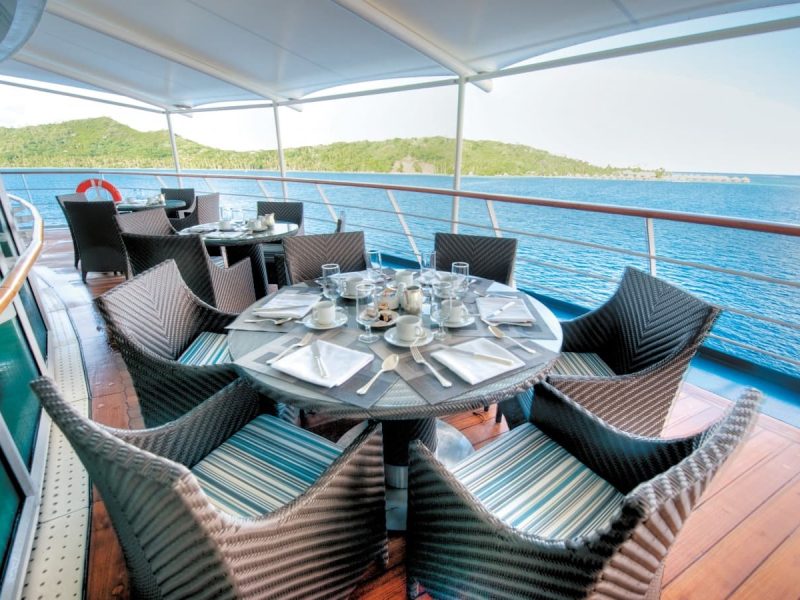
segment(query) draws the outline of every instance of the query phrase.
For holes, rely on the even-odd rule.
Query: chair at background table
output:
[[[513,283],[514,268],[517,248],[517,240],[513,238],[501,238],[436,232],[434,240],[434,248],[436,252],[436,265],[439,270],[449,271],[453,262],[461,261],[469,263],[471,275],[488,279],[509,285]]]
[[[194,188],[161,188],[160,193],[164,195],[165,199],[174,200],[182,200],[185,204],[185,208],[179,210],[167,212],[170,218],[185,217],[194,212],[196,208],[195,204],[196,200],[195,192]]]
[[[84,202],[89,201],[84,193],[76,193],[72,194],[55,195],[56,199],[65,217],[72,241],[74,256],[74,267],[77,269],[80,257],[78,248],[71,222],[64,207],[64,202]]]
[[[155,209],[139,211],[120,214],[116,215],[115,220],[121,233],[128,233],[148,235],[172,235],[176,233],[164,209],[160,208]]]
[[[220,193],[210,193],[196,196],[196,215],[198,224],[204,224],[218,222],[220,219],[219,213]]]
[[[207,253],[204,242],[199,235],[147,235],[122,233],[121,236],[135,276],[169,259],[174,259],[182,277],[193,293],[203,301],[226,312],[239,313],[256,300],[250,259],[243,259],[228,268],[219,267]]]
[[[113,201],[95,201],[89,202],[81,200],[77,201],[64,201],[62,205],[67,218],[80,261],[80,269],[84,284],[88,272],[102,272],[127,273],[127,262],[124,248],[114,221],[116,209]]]
[[[321,265],[327,263],[338,263],[342,273],[366,270],[365,246],[364,233],[360,231],[339,233],[299,236],[283,239],[288,283],[293,284],[315,279],[321,275]]]
[[[661,433],[690,361],[720,313],[719,309],[668,283],[628,266],[617,290],[609,300],[598,308],[575,319],[561,322],[564,338],[561,355],[548,378],[548,382],[611,424],[631,433],[655,436]],[[511,427],[524,417],[527,406],[521,406],[519,397],[500,407]]]
[[[298,225],[297,235],[304,235],[304,206],[302,202],[257,201],[257,216],[273,213],[277,221],[283,221]],[[271,279],[275,280],[280,288],[287,284],[284,248],[282,242],[261,245],[265,262]]]
[[[414,597],[417,581],[435,598],[659,598],[664,563],[671,544],[716,472],[744,439],[758,415],[761,394],[749,389],[716,424],[691,437],[669,440],[631,435],[612,427],[547,384],[538,384],[531,421],[487,445],[449,471],[419,442],[411,446],[408,555],[409,597]]]
[[[85,418],[61,397],[50,379],[42,378],[31,384],[47,412],[67,437],[100,492],[123,549],[130,578],[132,598],[277,598],[346,597],[373,561],[387,562],[382,449],[380,425],[373,425],[345,448],[263,413],[264,405],[252,389],[240,382],[232,384],[179,419],[159,428],[135,431],[108,428]]]

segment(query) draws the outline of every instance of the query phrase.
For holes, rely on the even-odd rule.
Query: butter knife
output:
[[[311,351],[316,363],[318,369],[320,374],[323,378],[327,378],[328,374],[324,364],[322,360],[320,350],[317,342],[315,341],[311,346]]]
[[[516,304],[516,300],[508,302],[499,308],[486,315],[485,319],[490,319],[496,316]]]
[[[502,357],[480,353],[455,347],[445,347],[446,350],[468,355],[476,359],[486,360],[506,365],[513,365],[515,361]]]

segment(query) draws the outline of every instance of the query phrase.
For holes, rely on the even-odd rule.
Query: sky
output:
[[[498,79],[491,94],[469,85],[466,96],[465,137],[524,144],[601,165],[696,172],[800,174],[800,29],[699,45]],[[335,142],[438,135],[455,137],[456,88],[448,87],[305,105],[301,112],[280,108],[281,129],[284,148]],[[13,127],[106,115],[143,131],[165,128],[163,116],[0,85],[0,127]],[[271,108],[172,118],[178,134],[211,146],[235,150],[274,149],[277,145]],[[769,19],[800,15],[800,4],[639,32],[569,50],[574,52],[642,41],[663,35],[690,33],[713,21],[714,27],[737,25],[757,16]]]

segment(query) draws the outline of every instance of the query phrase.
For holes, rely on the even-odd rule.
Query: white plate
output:
[[[465,327],[471,325],[475,323],[475,316],[469,315],[466,319],[458,322],[454,322],[446,321],[444,324],[445,327],[454,328],[458,328]]]
[[[379,319],[372,324],[372,329],[379,328],[377,329],[387,328],[395,325],[399,315],[396,311],[389,310],[384,312],[389,312],[390,320],[388,321],[383,321]]]
[[[393,345],[405,348],[410,348],[412,345],[417,346],[424,346],[432,342],[434,338],[434,334],[431,330],[425,329],[425,337],[421,340],[407,341],[399,339],[396,327],[395,329],[388,329],[384,334],[384,339],[389,343]]]
[[[324,325],[316,322],[313,318],[313,313],[310,313],[300,321],[303,325],[310,329],[321,330],[326,330],[340,327],[348,322],[348,314],[344,311],[338,309],[333,323]]]
[[[343,293],[339,295],[341,297],[348,300],[355,300],[366,297],[368,295],[361,296],[359,297],[355,295],[351,295],[346,293]]]

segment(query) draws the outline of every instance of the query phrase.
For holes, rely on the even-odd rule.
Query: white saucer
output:
[[[430,330],[424,328],[425,336],[422,340],[418,339],[411,341],[405,341],[398,338],[397,328],[387,330],[384,334],[384,339],[389,343],[393,345],[405,348],[410,348],[412,345],[417,346],[424,346],[432,342],[434,338],[434,333]]]
[[[346,324],[348,320],[348,316],[347,312],[338,309],[333,323],[327,324],[325,325],[317,323],[313,318],[313,313],[310,313],[300,321],[303,325],[310,329],[321,330],[326,330],[336,328]]]
[[[362,296],[351,295],[347,293],[342,293],[341,292],[340,297],[349,300],[355,300],[366,297],[366,295]]]
[[[445,321],[444,326],[451,328],[459,328],[471,325],[475,323],[475,315],[468,315],[467,319],[457,322]]]

